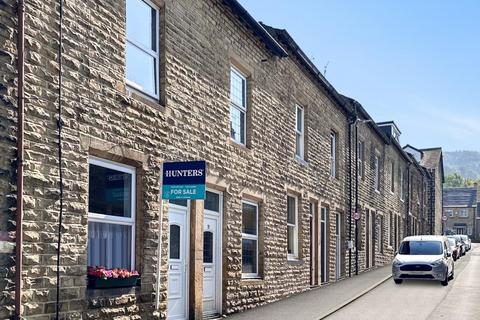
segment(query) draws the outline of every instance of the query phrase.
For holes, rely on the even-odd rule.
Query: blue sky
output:
[[[321,71],[328,62],[326,77],[340,92],[359,101],[376,121],[394,120],[402,131],[401,144],[409,143],[420,148],[442,146],[446,151],[465,150],[480,150],[480,1],[472,0],[451,1],[443,0],[404,1],[342,0],[240,0],[241,4],[258,20],[275,27],[286,29]]]

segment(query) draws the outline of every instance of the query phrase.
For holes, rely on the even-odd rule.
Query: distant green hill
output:
[[[466,178],[475,179],[480,179],[480,152],[474,151],[456,151],[454,152],[444,152],[444,163],[445,175],[447,175],[455,172],[459,173],[462,177]]]

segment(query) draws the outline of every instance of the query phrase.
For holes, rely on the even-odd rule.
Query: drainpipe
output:
[[[409,162],[407,168],[407,185],[406,204],[406,236],[412,235],[411,234],[411,228],[410,224],[411,220],[410,215],[410,196],[411,192],[410,177],[410,172],[411,162]]]
[[[18,22],[17,29],[17,70],[18,74],[17,91],[17,106],[18,110],[17,129],[17,178],[16,185],[17,189],[16,218],[16,246],[15,293],[15,317],[20,320],[21,316],[22,279],[23,237],[23,203],[24,151],[24,63],[24,27],[25,5],[24,0],[18,0],[17,7],[17,16]]]
[[[352,238],[352,213],[353,199],[352,186],[353,188],[352,181],[352,169],[353,171],[352,164],[352,125],[356,124],[355,120],[352,121],[349,121],[348,134],[348,141],[349,163],[349,277],[353,276],[352,275]]]
[[[359,178],[357,170],[358,170],[358,116],[354,124],[355,126],[354,130],[355,129],[354,133],[355,139],[355,174],[355,212],[358,213],[359,211],[358,187],[358,178]],[[358,255],[359,247],[358,235],[359,229],[358,224],[359,220],[355,220],[355,248],[356,246],[355,255],[355,275],[358,275],[359,267]]]

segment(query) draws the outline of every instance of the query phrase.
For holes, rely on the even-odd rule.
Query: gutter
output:
[[[235,14],[251,29],[256,36],[260,38],[268,49],[276,56],[283,58],[288,56],[288,54],[283,48],[260,23],[256,21],[240,3],[236,0],[223,0],[223,3],[229,7],[233,12]]]
[[[24,69],[25,65],[24,50],[25,35],[24,32],[25,25],[24,21],[25,13],[25,5],[24,0],[18,0],[17,5],[17,17],[18,21],[17,32],[17,70],[18,74],[17,91],[17,106],[18,110],[17,129],[17,178],[16,185],[17,189],[16,218],[16,232],[15,277],[15,318],[21,319],[22,278],[23,256],[23,203],[24,181]]]

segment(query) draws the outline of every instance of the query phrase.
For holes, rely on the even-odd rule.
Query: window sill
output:
[[[392,191],[390,191],[391,196],[392,195],[394,195],[396,194]]]
[[[264,279],[260,277],[247,277],[243,278],[242,276],[241,281],[241,285],[244,286],[250,286],[248,285],[259,286],[264,285]]]
[[[289,258],[287,260],[287,264],[292,266],[296,266],[303,265],[304,263],[304,261],[299,259]]]
[[[228,139],[228,143],[233,146],[240,149],[241,150],[250,153],[252,152],[252,149],[250,148],[245,144],[243,144],[234,140],[230,137]]]
[[[302,158],[297,155],[294,156],[296,157],[294,157],[297,162],[301,165],[304,166],[308,166],[309,163],[303,158]]]
[[[158,98],[155,98],[140,92],[136,89],[132,88],[127,85],[126,88],[127,95],[132,96],[130,97],[145,104],[149,106],[160,110],[163,111],[165,110],[165,106],[161,104]]]
[[[382,193],[378,190],[373,190],[376,192],[374,193],[380,194]]]
[[[332,176],[330,173],[329,175],[329,181],[336,181],[340,179],[336,176]]]

